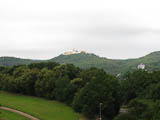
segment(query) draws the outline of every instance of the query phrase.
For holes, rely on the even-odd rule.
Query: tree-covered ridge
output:
[[[27,64],[25,65],[36,62],[40,62],[40,60],[34,60],[28,59],[24,59],[13,57],[0,57],[0,65],[3,66],[7,66],[11,67],[15,65],[16,65]]]
[[[144,63],[146,65],[146,69],[150,71],[155,70],[160,70],[160,52],[156,52],[152,53],[143,57],[135,59],[119,60],[109,59],[97,56],[93,54],[87,54],[81,53],[81,54],[65,55],[61,55],[50,60],[51,61],[55,61],[61,63],[71,63],[81,68],[85,68],[95,67],[104,69],[106,72],[111,73],[116,73],[116,74],[120,73],[124,73],[128,71],[133,71],[137,69],[137,67],[140,63]]]
[[[123,64],[123,61],[115,60],[108,59],[104,58],[102,58],[94,54],[90,54],[80,53],[81,54],[65,55],[61,55],[50,60],[51,61],[53,61],[61,63],[70,63],[75,65],[81,68],[88,69],[86,68],[94,67],[101,68],[105,70],[106,72],[113,73],[118,72],[117,69],[119,69],[120,66],[119,66],[122,61]]]
[[[146,66],[147,71],[160,70],[160,52],[154,52],[152,53],[147,55],[143,57],[135,59],[119,60],[113,59],[109,59],[97,56],[98,55],[93,54],[83,53],[68,55],[61,55],[56,57],[52,59],[46,60],[37,60],[23,59],[11,57],[0,57],[0,65],[9,66],[11,67],[15,65],[25,64],[27,65],[31,63],[40,62],[48,62],[46,61],[55,62],[62,63],[62,64],[66,63],[73,64],[78,67],[85,69],[92,67],[103,69],[108,73],[116,74],[128,72],[126,71],[133,71],[137,69],[137,67],[140,63],[144,63]]]

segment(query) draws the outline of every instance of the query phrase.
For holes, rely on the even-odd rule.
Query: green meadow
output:
[[[0,120],[2,119],[3,120],[31,120],[25,117],[12,112],[4,110],[0,110],[0,114],[1,112],[0,116]]]
[[[69,107],[66,105],[56,101],[43,99],[41,98],[34,97],[21,95],[16,94],[12,94],[7,92],[0,91],[0,103],[3,107],[4,106],[16,109],[34,116],[40,119],[41,120],[84,120],[83,116],[77,113],[75,113],[71,107]],[[10,120],[14,120],[14,119],[10,119]],[[21,119],[20,120],[22,120],[24,120],[23,119]],[[28,119],[24,119],[25,120],[27,120]],[[17,120],[19,120],[19,119],[16,119]],[[6,112],[5,114],[7,114]]]

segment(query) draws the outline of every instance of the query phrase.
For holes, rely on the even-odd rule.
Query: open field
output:
[[[3,120],[31,120],[27,118],[12,112],[4,110],[0,110],[1,114],[0,113],[0,118],[3,118]]]
[[[34,97],[26,96],[22,95],[12,94],[6,92],[0,91],[0,102],[2,106],[5,106],[19,110],[34,116],[42,120],[84,120],[80,114],[76,113],[69,107],[63,104],[56,101],[45,100],[45,99]]]

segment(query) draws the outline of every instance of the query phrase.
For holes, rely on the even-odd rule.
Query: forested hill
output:
[[[34,63],[35,62],[39,62],[39,60],[23,59],[14,57],[0,57],[0,65],[4,66],[8,66],[11,67],[15,65],[26,64]]]
[[[151,70],[160,70],[160,51],[158,52],[154,52],[143,57],[135,59],[120,60],[110,59],[105,58],[97,56],[98,55],[92,54],[83,53],[68,55],[61,55],[47,61],[53,62],[64,63],[71,63],[81,68],[86,68],[95,67],[104,69],[106,72],[110,73],[114,73],[118,74],[119,73],[123,73],[127,71],[131,71],[137,69],[137,65],[141,64],[139,63],[143,63],[146,65],[146,69]],[[36,62],[46,62],[46,60],[39,60],[23,59],[11,57],[0,57],[0,65],[9,66],[17,65],[22,64],[28,64]]]
[[[135,59],[119,60],[103,58],[104,57],[100,57],[94,54],[88,54],[82,53],[78,54],[66,55],[61,55],[50,60],[51,61],[53,61],[61,63],[71,63],[81,68],[88,68],[92,67],[103,68],[106,72],[113,73],[117,73],[115,74],[122,73],[123,73],[127,71],[131,71],[137,69],[137,66],[142,63],[144,63],[146,65],[146,69],[151,70],[160,70],[160,51],[158,52],[154,52],[143,57]]]
[[[71,63],[81,68],[85,68],[84,69],[92,67],[102,68],[106,71],[112,73],[119,72],[120,65],[123,64],[123,61],[119,60],[113,60],[100,57],[94,54],[78,53],[80,54],[65,55],[61,55],[50,60],[51,61],[53,61],[61,63]]]

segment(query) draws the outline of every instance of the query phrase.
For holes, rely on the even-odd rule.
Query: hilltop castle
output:
[[[66,52],[62,55],[68,55],[81,53],[87,53],[84,51],[79,51],[75,49],[74,49],[71,51]]]

